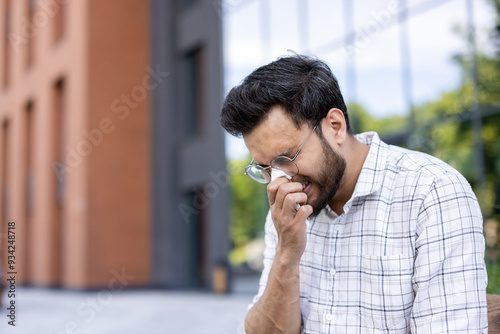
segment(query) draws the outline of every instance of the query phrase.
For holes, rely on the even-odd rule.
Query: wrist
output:
[[[282,271],[291,270],[295,268],[298,270],[300,262],[301,254],[297,254],[297,252],[296,252],[285,250],[278,249],[276,252],[275,256],[275,260],[276,264]]]

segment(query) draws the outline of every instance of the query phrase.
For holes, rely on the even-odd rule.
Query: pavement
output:
[[[138,334],[146,333],[151,334],[223,334],[244,333],[243,326],[247,307],[257,290],[258,276],[235,278],[232,294],[220,295],[207,292],[159,290],[131,290],[113,291],[105,290],[88,292],[57,289],[18,287],[16,293],[15,326],[9,325],[9,314],[6,308],[9,300],[4,293],[3,306],[0,312],[0,333],[5,334]]]

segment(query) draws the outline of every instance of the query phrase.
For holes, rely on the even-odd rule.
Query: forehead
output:
[[[269,165],[271,160],[277,156],[285,153],[292,154],[299,144],[299,140],[302,138],[301,134],[306,127],[305,125],[298,129],[293,121],[285,113],[281,107],[274,107],[268,114],[267,118],[257,127],[250,133],[244,136],[245,143],[255,161],[260,164]]]

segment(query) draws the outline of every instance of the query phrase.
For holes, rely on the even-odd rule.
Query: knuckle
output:
[[[288,194],[285,198],[285,202],[287,205],[291,205],[291,204],[295,205],[299,199],[298,198],[296,194]]]
[[[271,183],[269,183],[267,187],[267,191],[268,193],[272,193],[276,192],[277,188],[277,186],[275,184]]]
[[[296,194],[295,192],[295,196],[297,200],[300,200],[307,199],[307,195],[306,194],[301,192],[297,192]]]
[[[287,195],[287,199],[289,199],[295,202],[302,202],[305,200],[307,200],[307,195],[301,192],[296,192],[294,193],[290,193]]]
[[[282,186],[281,186],[279,190],[284,192],[284,194],[298,194],[302,189],[295,184],[291,183],[289,183]]]

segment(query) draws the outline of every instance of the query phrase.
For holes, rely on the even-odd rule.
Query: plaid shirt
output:
[[[482,215],[475,196],[468,183],[458,172],[443,162],[428,155],[385,144],[374,131],[357,135],[357,139],[371,146],[351,198],[343,208],[344,212],[339,216],[327,206],[317,217],[307,221],[307,245],[300,263],[300,304],[302,316],[303,333],[487,333],[486,272],[484,261],[484,244]],[[260,281],[259,292],[248,309],[263,295],[277,245],[276,231],[269,213],[265,228],[264,267]]]

